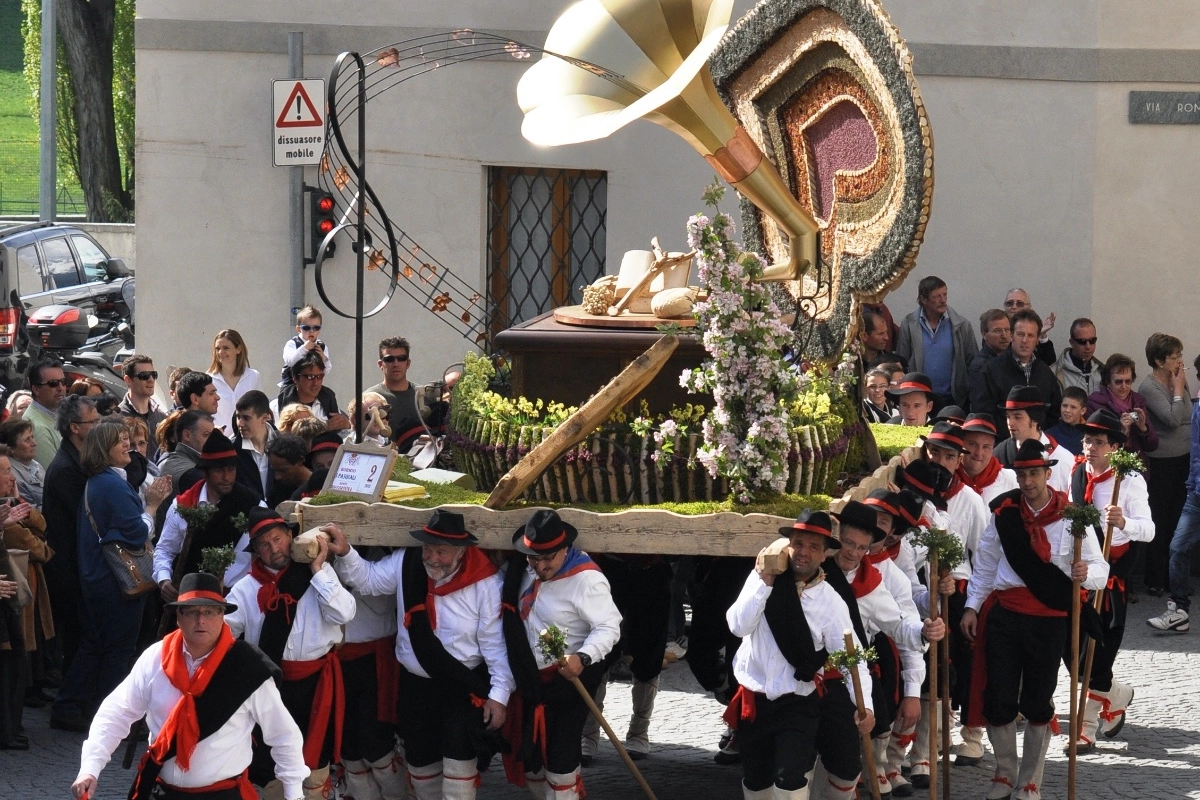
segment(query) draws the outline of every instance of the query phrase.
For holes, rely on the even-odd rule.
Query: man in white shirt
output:
[[[249,574],[233,585],[228,598],[240,607],[226,617],[232,633],[259,647],[283,672],[281,695],[288,711],[304,733],[304,761],[311,773],[302,783],[306,800],[318,800],[331,794],[329,764],[339,753],[344,701],[340,696],[341,665],[333,650],[343,639],[342,627],[354,618],[357,604],[326,562],[330,545],[318,536],[319,552],[308,566],[293,563],[291,556],[292,530],[276,511],[255,507],[249,512],[249,549],[254,555]],[[257,752],[250,777],[264,783],[264,798],[277,797],[274,781],[268,782],[270,757],[263,751]]]
[[[620,639],[621,616],[613,600],[609,581],[587,554],[573,546],[579,532],[552,510],[540,510],[514,534],[513,545],[520,555],[507,565],[503,594],[504,631],[509,661],[517,683],[524,719],[520,729],[512,731],[516,751],[505,760],[520,764],[526,782],[535,797],[556,800],[576,800],[583,795],[580,773],[581,735],[589,710],[570,679],[578,678],[589,693],[594,693],[607,667],[606,659]],[[540,636],[553,626],[565,637],[565,663],[561,665],[543,652]],[[538,737],[534,724],[540,713],[545,723],[545,737]]]
[[[963,443],[966,452],[956,474],[961,481],[979,494],[986,504],[1000,494],[1017,488],[1015,476],[1011,470],[1005,470],[994,454],[995,444],[999,434],[991,414],[973,413],[968,415],[963,424]]]
[[[252,759],[252,729],[259,725],[264,743],[272,748],[276,775],[288,800],[299,800],[308,770],[303,761],[301,733],[285,708],[273,676],[279,671],[253,646],[236,640],[222,616],[238,609],[222,597],[216,577],[195,572],[182,578],[179,597],[171,605],[177,609],[181,628],[148,648],[138,659],[129,676],[102,702],[83,747],[80,772],[71,789],[76,799],[95,795],[98,776],[133,723],[145,716],[150,730],[150,749],[138,770],[130,797],[134,800],[148,800],[152,796],[173,800],[229,800],[254,794],[246,773]]]
[[[1111,529],[1112,537],[1109,554],[1110,576],[1101,612],[1101,622],[1104,632],[1103,640],[1096,643],[1087,697],[1082,713],[1082,727],[1077,744],[1077,754],[1094,752],[1097,728],[1111,739],[1124,725],[1125,712],[1134,695],[1134,687],[1116,681],[1113,676],[1113,666],[1123,638],[1127,608],[1126,582],[1131,576],[1136,558],[1130,544],[1136,541],[1147,542],[1153,540],[1156,530],[1151,514],[1145,477],[1132,471],[1122,477],[1118,506],[1112,503],[1115,481],[1109,458],[1127,440],[1120,418],[1107,409],[1099,409],[1078,427],[1083,433],[1083,454],[1072,475],[1071,502],[1093,505],[1100,511],[1105,525]],[[1102,528],[1089,532],[1103,545]]]
[[[1011,797],[1023,800],[1039,800],[1044,762],[1055,712],[1053,700],[1061,657],[1068,638],[1073,579],[1090,591],[1106,585],[1109,569],[1094,535],[1083,535],[1081,558],[1075,562],[1070,524],[1062,515],[1069,499],[1048,484],[1053,463],[1041,443],[1031,438],[1022,443],[1013,461],[1019,489],[999,496],[991,505],[992,516],[978,549],[960,629],[975,643],[968,725],[986,724],[997,765],[988,800]],[[1023,753],[1018,769],[1016,731],[1018,712],[1026,719]]]
[[[765,547],[753,572],[726,616],[731,633],[744,639],[735,656],[734,671],[740,686],[726,709],[725,722],[737,730],[743,766],[743,793],[746,800],[800,800],[809,796],[808,783],[818,754],[832,776],[860,771],[859,732],[869,732],[874,726],[871,679],[865,660],[857,665],[863,688],[866,714],[858,714],[840,671],[825,668],[829,653],[844,650],[843,633],[853,628],[847,604],[826,581],[821,566],[827,550],[839,548],[828,513],[804,511],[792,526],[778,529],[789,540]],[[774,560],[779,553],[787,553],[787,569],[780,574]]]
[[[413,788],[419,800],[472,799],[476,796],[478,746],[491,746],[506,718],[506,706],[514,686],[502,634],[500,616],[501,579],[495,566],[476,546],[478,539],[466,529],[462,515],[437,509],[426,526],[410,533],[422,546],[397,550],[376,563],[367,562],[351,547],[344,533],[335,525],[321,526],[330,537],[330,551],[339,556],[336,572],[362,595],[396,595],[399,624],[396,639],[396,657],[402,666],[399,723]]]
[[[1043,432],[1043,428],[1047,415],[1045,396],[1036,386],[1015,386],[1009,393],[1004,405],[1007,428],[1011,438],[995,448],[994,455],[1005,466],[1011,468],[1017,449],[1022,442],[1032,439],[1039,442],[1045,447],[1047,458],[1056,462],[1056,467],[1051,471],[1050,486],[1056,490],[1064,493],[1068,491],[1071,470],[1074,460],[1073,454],[1060,446]]]

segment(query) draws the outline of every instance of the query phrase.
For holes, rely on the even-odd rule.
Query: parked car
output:
[[[131,310],[122,292],[123,284],[132,278],[132,273],[121,258],[111,256],[86,232],[70,225],[41,222],[0,228],[0,381],[9,391],[24,387],[24,374],[29,365],[31,345],[26,328],[27,317],[43,306],[68,304],[79,308],[83,315],[97,318],[98,328],[108,328],[131,317]]]

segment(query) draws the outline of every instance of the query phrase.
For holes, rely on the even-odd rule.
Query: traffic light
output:
[[[312,189],[310,196],[310,251],[312,259],[315,262],[320,247],[326,236],[337,225],[334,218],[336,210],[333,195],[319,189]],[[324,253],[325,258],[332,257],[337,245],[331,241]]]

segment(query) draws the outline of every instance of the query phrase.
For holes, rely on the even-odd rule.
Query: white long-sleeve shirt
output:
[[[199,741],[192,756],[189,771],[181,770],[173,757],[164,762],[160,775],[162,782],[181,788],[197,788],[240,775],[249,765],[252,756],[251,733],[256,724],[261,726],[264,742],[270,746],[276,775],[282,781],[286,798],[299,798],[303,795],[302,782],[310,774],[303,757],[303,736],[285,707],[273,680],[267,678],[218,731]],[[97,778],[133,723],[145,715],[152,743],[181,696],[161,669],[161,651],[164,644],[160,641],[150,646],[138,659],[129,675],[102,703],[93,720],[88,738],[83,744],[79,777],[89,775]],[[185,649],[185,663],[191,676],[207,656],[193,660]]]
[[[534,601],[524,622],[528,642],[540,669],[550,666],[552,662],[543,655],[539,643],[539,634],[554,624],[565,634],[567,654],[586,653],[594,663],[605,657],[619,641],[622,618],[612,599],[609,582],[600,570],[585,570],[565,578],[540,583]],[[522,597],[532,585],[535,577],[534,571],[526,566],[521,589]]]
[[[159,584],[172,578],[174,561],[182,549],[187,533],[187,524],[178,510],[178,497],[172,501],[165,517],[162,533],[156,543],[153,561],[153,573],[155,582]],[[253,555],[245,550],[249,540],[248,534],[244,532],[234,545],[234,561],[227,569],[224,575],[224,585],[232,586],[248,573]],[[206,483],[201,489],[198,499],[199,504],[210,503]],[[266,504],[260,501],[259,506],[264,508]]]
[[[980,542],[977,554],[973,576],[968,585],[966,607],[978,612],[989,594],[994,591],[1026,586],[1004,556],[993,514]],[[1050,562],[1070,577],[1074,542],[1069,529],[1069,520],[1061,519],[1044,527],[1050,547]],[[1094,590],[1104,586],[1107,581],[1109,569],[1094,535],[1085,535],[1082,539],[1081,559],[1088,564],[1088,577],[1082,583],[1082,588]],[[1020,502],[1027,503],[1022,497]]]
[[[912,617],[920,621],[924,618],[913,600],[912,593],[912,582],[906,572],[901,566],[898,555],[897,560],[886,559],[874,565],[881,571],[884,586],[896,601],[904,618]],[[924,682],[926,669],[923,651],[914,651],[897,646],[900,652],[901,670],[900,675],[904,696],[919,696],[921,684]]]
[[[909,537],[905,537],[902,544],[901,555],[897,562],[912,563],[912,572],[906,571],[910,578],[912,598],[922,617],[926,619],[929,615],[929,586],[921,583],[918,576],[921,572],[925,571],[928,552],[926,547],[913,545]],[[965,488],[947,503],[947,511],[938,510],[928,501],[923,505],[922,520],[928,520],[930,526],[941,528],[957,536],[966,550],[966,543],[962,535],[956,530],[956,526],[950,515],[951,505],[955,500],[959,500],[959,504],[970,503],[970,499],[960,500],[958,499],[970,489]],[[965,559],[949,573],[956,580],[969,580],[971,573],[971,565],[969,559]]]
[[[322,657],[343,640],[342,626],[354,619],[356,612],[356,603],[350,592],[341,585],[332,567],[327,562],[312,577],[310,586],[293,608],[294,621],[285,646],[282,658],[289,661],[311,661]],[[258,646],[265,616],[258,606],[257,594],[262,585],[252,574],[248,574],[231,587],[228,598],[229,602],[237,604],[238,609],[226,615],[226,619],[235,637],[244,634],[246,641]],[[291,569],[310,569],[309,565],[293,563]]]
[[[1155,527],[1148,502],[1148,490],[1144,477],[1136,473],[1126,474],[1122,480],[1119,498],[1119,505],[1125,518],[1125,528],[1121,529],[1114,526],[1113,530],[1112,545],[1116,546],[1136,541],[1152,541],[1155,535]],[[1110,504],[1115,480],[1111,474],[1108,479],[1094,486],[1092,504],[1102,512],[1105,507]],[[1090,467],[1086,462],[1082,466],[1092,475]],[[1105,531],[1106,527],[1102,522],[1100,530]]]
[[[490,673],[491,687],[488,698],[506,706],[515,685],[508,662],[500,619],[500,597],[502,578],[497,574],[435,599],[437,625],[433,632],[450,656],[472,669],[485,662]],[[398,596],[402,582],[402,571],[406,550],[400,548],[377,562],[367,562],[352,548],[347,555],[337,558],[337,573],[362,594]],[[402,624],[404,610],[403,603],[397,601],[396,656],[401,665],[410,672],[421,677],[430,678],[417,659],[406,628]]]
[[[232,439],[236,432],[234,422],[237,401],[249,391],[259,389],[260,375],[258,371],[252,368],[248,368],[238,379],[235,387],[230,387],[219,371],[206,373],[211,376],[218,395],[218,409],[214,417],[214,425]]]
[[[795,670],[781,652],[765,618],[765,607],[773,587],[764,584],[757,572],[751,572],[738,597],[726,613],[726,619],[732,634],[743,639],[734,659],[734,671],[739,683],[748,690],[764,694],[773,701],[786,694],[808,695],[815,691],[815,682],[798,680],[794,676]],[[801,592],[800,601],[816,649],[824,648],[831,653],[844,649],[844,633],[853,629],[847,606],[835,590],[823,580]],[[869,669],[865,660],[857,666],[866,708],[873,710]],[[777,576],[776,580],[791,580],[790,573]],[[859,648],[866,646],[859,641]]]
[[[920,696],[921,685],[925,676],[924,660],[922,656],[928,647],[923,638],[923,623],[918,613],[906,614],[890,591],[886,582],[882,581],[872,591],[858,599],[859,613],[867,636],[873,639],[881,631],[895,643],[901,658],[901,680],[903,684],[903,697]],[[847,581],[853,581],[857,573],[857,569],[845,574]]]

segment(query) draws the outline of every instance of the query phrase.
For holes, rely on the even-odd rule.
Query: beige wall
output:
[[[911,48],[934,132],[936,184],[931,222],[916,270],[889,300],[897,317],[913,309],[918,278],[937,273],[951,284],[951,304],[970,317],[999,302],[1009,285],[1025,285],[1041,312],[1056,311],[1062,325],[1053,337],[1062,346],[1070,318],[1085,314],[1100,322],[1101,350],[1140,354],[1147,334],[1158,327],[1183,337],[1190,357],[1200,346],[1187,318],[1198,284],[1189,256],[1192,221],[1200,216],[1195,190],[1200,126],[1131,126],[1126,120],[1128,91],[1135,89],[1200,89],[1200,13],[1191,2],[891,0],[885,3]],[[273,377],[288,325],[287,171],[270,166],[269,83],[287,75],[286,31],[306,31],[306,75],[326,78],[335,53],[351,47],[366,50],[426,30],[472,27],[539,43],[565,0],[337,4],[337,20],[330,20],[328,2],[271,0],[254,2],[163,0],[138,4],[138,258],[143,332],[160,361],[206,366],[211,335],[221,327],[236,327],[248,337],[255,365]],[[371,103],[369,176],[393,219],[462,278],[480,286],[484,271],[484,174],[489,163],[603,169],[609,172],[608,263],[614,271],[624,250],[644,247],[654,234],[676,248],[712,170],[679,139],[649,123],[635,123],[602,143],[554,149],[535,149],[521,140],[514,92],[523,64],[487,62],[441,70]],[[470,346],[431,314],[400,295],[367,329],[367,342],[400,332],[413,340],[416,378],[428,381]],[[335,364],[333,387],[347,398],[352,374],[350,323],[326,318]],[[349,303],[350,248],[343,246],[329,269],[339,302]],[[309,269],[308,300],[317,301]],[[751,5],[737,0],[735,16]]]

